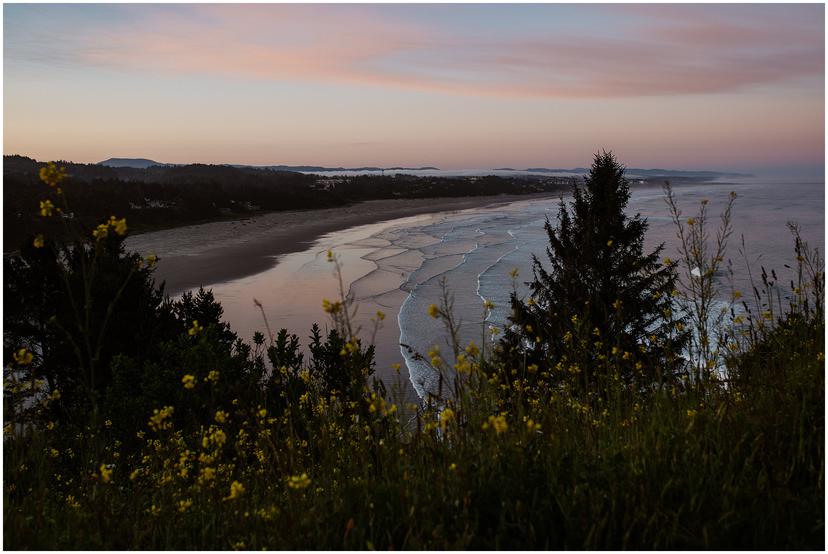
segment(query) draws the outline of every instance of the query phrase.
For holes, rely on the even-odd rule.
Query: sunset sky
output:
[[[823,172],[824,157],[824,5],[12,5],[4,5],[4,153],[91,163],[110,157],[145,157],[164,162],[337,165],[434,165],[442,168],[587,166],[598,149],[612,149],[627,166],[751,171],[756,173]]]

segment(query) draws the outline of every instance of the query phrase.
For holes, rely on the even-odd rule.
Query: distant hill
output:
[[[152,166],[163,166],[169,164],[166,164],[148,159],[140,158],[111,158],[97,163],[99,165],[121,168],[122,167],[145,169]]]

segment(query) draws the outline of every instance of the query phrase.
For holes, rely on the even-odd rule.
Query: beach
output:
[[[436,212],[460,210],[510,203],[514,201],[556,197],[556,194],[543,193],[530,195],[504,195],[475,197],[373,200],[330,209],[273,212],[239,220],[213,222],[144,233],[131,236],[126,240],[126,248],[144,255],[155,254],[159,259],[155,274],[157,283],[165,282],[165,291],[173,296],[190,289],[238,279],[265,271],[277,264],[279,256],[303,250],[324,235],[350,228],[400,218]]]

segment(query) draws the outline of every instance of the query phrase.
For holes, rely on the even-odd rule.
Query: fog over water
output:
[[[461,341],[483,344],[483,298],[495,303],[487,324],[503,328],[507,316],[509,295],[515,285],[520,293],[527,291],[524,281],[531,279],[531,257],[534,252],[543,260],[547,241],[543,226],[547,216],[554,224],[559,202],[555,199],[532,199],[499,206],[418,216],[358,227],[323,237],[305,251],[283,256],[274,268],[259,274],[210,287],[224,307],[226,318],[241,337],[249,341],[255,331],[265,331],[260,311],[253,306],[253,297],[263,302],[271,329],[287,328],[306,343],[312,323],[328,326],[320,301],[337,297],[337,282],[325,254],[331,247],[340,259],[346,289],[358,308],[356,319],[366,340],[372,337],[371,317],[380,309],[388,315],[375,337],[377,374],[390,385],[397,381],[409,399],[435,387],[435,376],[429,366],[407,354],[400,342],[425,355],[434,344],[449,352],[443,324],[427,315],[428,305],[440,302],[440,281],[444,279],[454,298],[454,311],[461,320]],[[702,199],[708,199],[711,234],[731,190],[738,194],[733,213],[734,231],[726,257],[733,259],[734,287],[747,295],[750,289],[745,260],[738,252],[744,235],[746,257],[756,278],[762,266],[776,269],[781,284],[793,277],[783,264],[793,265],[793,240],[785,224],[792,220],[801,226],[803,238],[822,251],[824,246],[824,184],[747,178],[736,181],[678,185],[673,189],[685,217],[694,216]],[[663,241],[666,256],[677,258],[676,235],[660,187],[633,187],[628,214],[640,213],[650,223],[644,246],[648,252]],[[730,291],[729,277],[719,277],[723,289]],[[516,281],[509,275],[514,268],[520,273]],[[403,364],[398,376],[392,365],[396,363]]]

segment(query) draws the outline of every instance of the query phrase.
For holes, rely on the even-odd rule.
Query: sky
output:
[[[110,157],[144,157],[167,163],[217,163],[346,166],[435,166],[447,169],[587,166],[597,150],[611,150],[629,167],[746,171],[758,174],[824,172],[824,6],[820,4],[621,5],[397,4],[322,5],[318,4],[146,4],[88,5],[5,4],[3,10],[4,153],[94,163]]]

